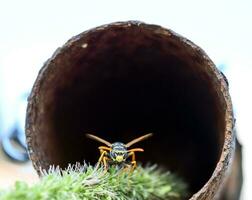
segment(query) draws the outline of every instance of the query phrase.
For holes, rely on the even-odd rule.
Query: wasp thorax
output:
[[[115,143],[113,143],[111,149],[112,147],[111,153],[110,151],[110,156],[112,160],[119,163],[124,161],[126,160],[128,156],[128,152],[126,147],[123,143],[117,142]]]

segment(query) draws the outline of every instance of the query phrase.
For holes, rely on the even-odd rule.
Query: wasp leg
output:
[[[108,164],[107,163],[108,157],[104,156],[103,159],[103,163],[105,171],[109,170],[108,169]]]
[[[133,151],[132,151],[127,155],[132,156],[132,160],[131,161],[132,167],[130,171],[132,172],[136,167],[137,165],[135,156],[135,152]],[[130,151],[130,150],[129,149],[129,151]]]
[[[103,146],[101,146],[97,148],[101,151],[102,150],[111,151],[111,148],[109,147]]]
[[[130,152],[128,155],[129,158],[131,155],[131,161],[135,161],[136,160],[135,156],[135,152]]]
[[[103,170],[102,176],[106,174],[108,170],[108,166],[107,161],[110,159],[105,155],[104,154],[102,161],[104,168],[104,172]],[[106,151],[106,153],[107,153],[107,152]]]
[[[140,148],[136,148],[128,150],[128,152],[144,152],[144,149]]]
[[[101,146],[97,149],[99,149],[101,154],[105,151],[111,151],[111,148],[105,146]],[[105,160],[104,157],[105,159],[105,155],[102,160],[103,162],[104,167],[106,170],[107,166],[107,162],[108,158],[107,156]],[[109,152],[106,152],[106,156],[107,154]]]
[[[137,165],[135,156],[135,152],[142,152],[145,150],[141,148],[136,148],[128,150],[129,154],[127,155],[132,156],[131,164],[133,165],[132,170],[133,171],[135,169]]]
[[[137,165],[136,161],[132,161],[131,164],[133,165],[132,172],[137,166]]]
[[[100,165],[103,160],[104,157],[107,153],[107,151],[102,150],[100,151],[101,153],[100,157],[96,165],[95,170],[97,170],[98,169]]]

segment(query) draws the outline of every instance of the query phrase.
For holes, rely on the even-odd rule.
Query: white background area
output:
[[[183,1],[163,1],[157,0],[151,1],[129,0],[125,1],[115,0],[97,1],[99,0],[79,1],[54,1],[46,0],[40,1],[24,0],[20,1],[6,0],[0,0],[0,132],[5,133],[15,120],[20,120],[23,125],[26,102],[20,99],[29,91],[41,66],[52,54],[56,48],[62,45],[73,36],[90,28],[115,21],[137,20],[160,25],[169,28],[191,40],[204,49],[216,65],[225,65],[225,72],[230,84],[230,91],[237,120],[238,137],[243,146],[244,181],[243,194],[243,200],[252,200],[252,136],[251,132],[252,116],[252,58],[252,1],[241,0],[237,1],[227,0],[220,1],[216,0],[206,1],[199,0]]]

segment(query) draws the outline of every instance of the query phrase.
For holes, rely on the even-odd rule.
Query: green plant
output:
[[[175,200],[184,199],[187,194],[187,186],[182,180],[175,175],[168,172],[164,172],[155,166],[142,167],[140,166],[135,169],[132,173],[119,170],[112,166],[106,174],[102,168],[96,170],[91,166],[77,164],[75,165],[70,165],[66,170],[61,170],[57,167],[51,167],[48,172],[41,170],[43,175],[40,181],[32,186],[28,186],[25,182],[16,182],[14,187],[0,192],[0,199],[3,200],[70,200],[156,200],[160,199],[171,200]]]

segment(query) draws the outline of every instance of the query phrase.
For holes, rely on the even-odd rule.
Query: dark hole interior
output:
[[[160,34],[143,27],[135,27],[126,28],[113,27],[89,33],[67,48],[54,62],[54,72],[55,76],[44,83],[44,93],[46,100],[43,109],[47,111],[39,117],[48,125],[44,129],[43,137],[51,139],[39,145],[45,149],[50,164],[58,164],[62,167],[66,167],[68,163],[81,162],[85,161],[93,164],[98,160],[99,152],[97,148],[100,144],[85,137],[85,133],[93,133],[111,142],[120,141],[125,143],[137,137],[150,132],[154,133],[154,137],[133,146],[145,148],[145,152],[137,154],[137,160],[143,163],[157,163],[182,176],[190,185],[190,190],[194,193],[204,185],[210,177],[218,161],[222,147],[224,130],[224,110],[217,90],[206,69],[206,63],[198,51],[180,41],[177,36],[169,36]],[[87,48],[82,48],[83,44],[87,44]],[[39,129],[43,132],[43,126]]]

